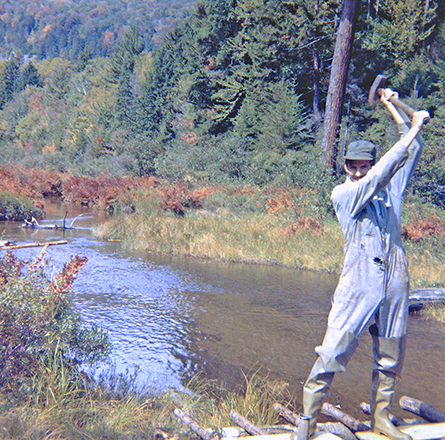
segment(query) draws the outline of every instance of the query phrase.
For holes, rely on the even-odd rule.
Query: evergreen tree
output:
[[[11,56],[8,61],[5,62],[2,69],[0,73],[0,111],[4,108],[5,104],[12,100],[13,96],[17,89],[20,75],[20,71],[18,58],[15,56]]]
[[[113,53],[111,61],[110,78],[110,82],[117,84],[115,95],[115,105],[114,114],[116,127],[125,128],[130,128],[133,117],[132,113],[133,104],[132,81],[132,77],[134,70],[135,61],[142,52],[144,48],[144,42],[140,36],[139,31],[136,27],[132,26],[127,32],[125,37]]]
[[[362,47],[372,51],[375,56],[380,69],[389,69],[388,74],[393,78],[400,74],[404,75],[403,70],[414,57],[426,53],[428,45],[434,42],[435,29],[441,17],[437,14],[438,6],[438,0],[386,0],[373,3],[367,16],[368,27],[367,32],[361,32]]]
[[[266,107],[273,115],[273,106],[278,105],[271,97],[277,95],[276,86],[285,84],[285,90],[304,102],[310,103],[313,89],[312,54],[304,49],[313,43],[313,30],[308,17],[313,11],[313,3],[304,0],[289,2],[277,2],[270,0],[228,0],[214,1],[204,0],[199,3],[195,12],[180,28],[171,35],[155,55],[151,73],[143,83],[139,102],[137,132],[148,136],[161,137],[166,142],[179,137],[205,139],[209,134],[213,136],[231,132],[246,139],[250,149],[262,148],[258,139],[265,139],[267,131],[276,130],[267,126]],[[320,14],[327,21],[318,23],[319,31],[335,28],[336,2],[331,1],[322,8]],[[301,114],[294,120],[300,123],[304,110],[302,104],[290,106],[293,112],[297,107]],[[324,55],[323,48],[328,46],[327,41],[320,41],[320,53]],[[293,144],[287,139],[282,139],[282,145]],[[287,150],[283,147],[280,154]],[[299,96],[305,96],[306,102]]]
[[[24,65],[20,72],[20,76],[18,80],[17,86],[17,90],[20,91],[24,89],[28,85],[33,85],[38,87],[42,87],[42,82],[39,74],[33,63],[30,61]]]

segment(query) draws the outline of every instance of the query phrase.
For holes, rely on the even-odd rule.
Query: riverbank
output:
[[[273,215],[266,213],[234,213],[226,209],[213,212],[206,210],[194,210],[181,217],[158,209],[152,209],[151,212],[137,212],[130,215],[119,215],[96,227],[95,234],[102,239],[122,240],[122,245],[128,248],[177,255],[253,264],[270,264],[340,274],[343,257],[343,238],[340,227],[334,218],[327,216],[320,221],[309,216],[291,221],[287,216]],[[405,240],[405,247],[410,265],[411,289],[445,286],[445,269],[442,251],[443,247],[441,235],[430,235],[418,241]]]
[[[38,209],[44,209],[46,197],[59,197],[69,203],[79,204],[115,214],[113,218],[94,229],[98,237],[119,240],[128,248],[177,255],[254,264],[272,264],[340,274],[343,256],[343,237],[333,211],[329,196],[336,181],[323,175],[317,187],[253,187],[249,185],[208,185],[198,182],[164,182],[154,177],[112,177],[102,176],[97,178],[63,175],[56,173],[10,167],[0,169],[0,190],[6,194],[3,204],[7,212],[22,212],[23,218],[30,217]],[[445,287],[445,215],[443,210],[409,193],[405,200],[402,217],[403,235],[410,266],[411,288]],[[16,196],[21,196],[22,204],[17,209]]]

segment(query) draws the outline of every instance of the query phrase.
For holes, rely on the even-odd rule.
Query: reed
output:
[[[259,264],[273,264],[317,270],[335,272],[340,269],[342,254],[342,235],[338,226],[333,222],[326,222],[323,226],[315,221],[303,223],[292,230],[294,223],[290,224],[277,217],[260,214],[235,215],[227,212],[212,213],[207,211],[192,211],[181,218],[166,212],[156,212],[152,214],[135,214],[128,216],[118,216],[99,226],[94,230],[97,236],[107,239],[122,239],[127,247],[156,252],[228,261]]]
[[[127,393],[121,394],[122,390],[101,386],[89,387],[87,391],[81,395],[75,396],[69,391],[64,399],[57,402],[35,402],[26,405],[4,408],[0,414],[1,438],[28,439],[67,438],[74,440],[81,439],[153,439],[156,432],[161,432],[169,438],[191,438],[191,431],[174,416],[174,410],[177,406],[190,414],[202,428],[216,430],[234,425],[229,413],[234,410],[260,426],[276,424],[280,419],[271,406],[276,402],[292,408],[292,399],[287,383],[262,376],[257,372],[246,374],[244,382],[238,390],[227,391],[222,384],[196,377],[189,383],[190,392],[182,392],[171,390],[161,393],[151,392]]]
[[[328,218],[321,223],[313,220],[290,223],[281,217],[262,214],[234,214],[227,211],[216,213],[205,211],[191,211],[182,218],[160,210],[149,214],[135,214],[128,216],[117,216],[96,228],[95,232],[99,237],[107,239],[123,239],[124,246],[148,251],[243,263],[264,264],[273,264],[319,271],[340,273],[343,260],[343,237],[337,221]],[[406,241],[405,246],[409,262],[411,282],[411,288],[440,287],[445,285],[445,267],[440,247],[436,245],[426,246],[430,238],[426,237],[422,242],[417,243]]]

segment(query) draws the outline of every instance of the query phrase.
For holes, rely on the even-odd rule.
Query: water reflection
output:
[[[257,370],[287,381],[298,397],[315,357],[314,348],[322,339],[330,306],[330,299],[337,281],[337,276],[276,267],[234,264],[135,252],[123,249],[120,243],[101,242],[91,235],[91,224],[102,220],[86,210],[75,224],[80,229],[67,231],[53,230],[22,230],[15,224],[2,224],[5,238],[18,241],[46,241],[66,238],[68,245],[49,247],[46,255],[53,259],[55,272],[75,254],[87,256],[88,261],[74,285],[76,303],[87,322],[95,323],[109,332],[114,346],[112,356],[120,373],[138,364],[141,368],[139,380],[164,389],[171,386],[181,388],[197,371],[210,378],[223,380],[229,388],[239,384],[242,379],[241,371]],[[438,326],[411,317],[406,366],[397,397],[407,394],[445,408],[445,389],[437,368],[445,362],[445,342]],[[342,403],[342,408],[359,417],[358,404],[369,399],[372,358],[371,340],[366,331],[346,373],[335,377],[330,397],[331,403]],[[51,223],[63,217],[66,207],[55,206],[49,213],[46,221]],[[18,256],[38,255],[40,248],[16,250]],[[69,220],[81,213],[69,207]]]

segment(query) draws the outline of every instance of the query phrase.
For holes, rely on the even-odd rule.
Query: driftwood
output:
[[[69,229],[76,229],[73,225],[76,220],[84,214],[81,214],[74,218],[69,226],[66,226],[66,219],[68,211],[66,211],[63,221],[63,222],[62,226],[56,225],[57,224],[52,224],[40,225],[38,221],[33,217],[32,216],[31,221],[29,221],[25,219],[24,221],[25,223],[21,226],[22,228],[33,229],[52,229],[50,230],[56,229],[54,230],[60,229],[64,230]]]
[[[258,427],[233,410],[229,413],[231,417],[237,425],[241,427],[247,432],[252,435],[267,435],[266,431]]]
[[[289,422],[293,425],[298,427],[299,425],[300,420],[298,415],[287,409],[281,405],[277,403],[276,402],[273,406],[273,410],[277,413],[287,421]]]
[[[211,431],[202,428],[190,417],[186,413],[180,409],[176,408],[174,411],[175,416],[177,417],[184,423],[196,434],[203,440],[217,440],[218,438],[217,434]]]
[[[41,243],[30,243],[15,245],[5,245],[1,247],[0,248],[2,250],[7,250],[16,249],[27,248],[43,246],[66,244],[67,244],[67,240],[62,240],[58,241]]]
[[[339,421],[349,428],[352,432],[362,431],[366,431],[370,430],[370,427],[362,422],[347,414],[327,402],[322,405],[322,413],[330,416]]]
[[[399,427],[398,429],[402,432],[409,435],[413,440],[422,440],[443,439],[445,436],[445,423],[421,423],[421,424]],[[387,436],[382,435],[369,431],[364,432],[358,432],[354,435],[360,440],[388,440]]]
[[[405,410],[415,414],[430,422],[445,422],[445,413],[441,411],[436,409],[428,404],[413,398],[407,396],[403,396],[399,402],[401,408]]]

